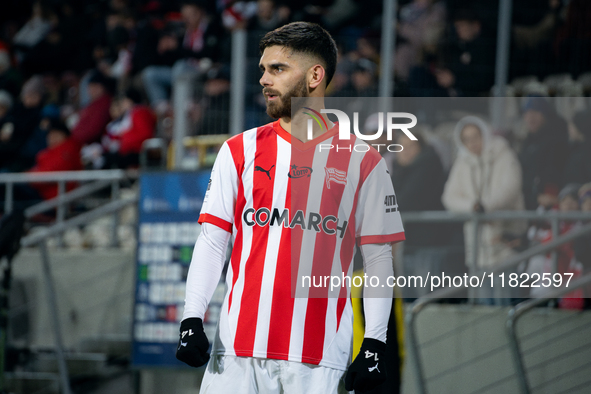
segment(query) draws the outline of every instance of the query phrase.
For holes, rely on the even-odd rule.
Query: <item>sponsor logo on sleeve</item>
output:
[[[207,202],[210,192],[212,182],[212,178],[210,178],[208,184],[203,201],[203,203]]]
[[[385,210],[386,213],[394,212],[398,211],[398,206],[397,202],[396,197],[395,195],[387,195],[384,200]]]

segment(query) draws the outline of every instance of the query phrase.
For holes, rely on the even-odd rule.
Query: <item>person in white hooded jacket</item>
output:
[[[450,171],[449,177],[445,185],[442,201],[446,209],[455,212],[486,212],[524,209],[524,201],[522,193],[522,178],[521,167],[517,157],[504,138],[492,135],[490,126],[480,118],[473,116],[466,116],[459,121],[454,132],[454,138],[458,148],[458,155]],[[477,267],[483,269],[489,269],[510,256],[514,252],[505,241],[516,237],[525,230],[523,221],[487,221],[480,226]],[[474,230],[471,222],[467,222],[464,227],[466,259],[470,262],[474,253]]]

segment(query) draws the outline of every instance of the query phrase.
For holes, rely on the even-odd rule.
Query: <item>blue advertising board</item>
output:
[[[136,367],[180,367],[186,365],[176,360],[175,355],[179,332],[179,324],[183,312],[186,279],[194,245],[201,228],[197,222],[210,176],[210,170],[196,172],[159,172],[142,174],[140,178],[140,193],[138,223],[138,240],[133,328],[132,365]]]

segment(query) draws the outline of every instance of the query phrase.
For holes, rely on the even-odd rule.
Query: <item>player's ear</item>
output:
[[[326,75],[324,67],[319,64],[317,64],[313,66],[308,70],[308,84],[310,89],[315,89],[322,84]]]

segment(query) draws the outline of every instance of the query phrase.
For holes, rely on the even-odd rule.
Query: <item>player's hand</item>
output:
[[[365,338],[363,342],[359,353],[351,365],[350,365],[345,378],[345,388],[349,391],[355,390],[359,392],[365,392],[373,389],[385,382],[387,378],[385,360],[385,356],[386,344],[375,339]]]
[[[181,321],[179,343],[177,348],[176,355],[177,359],[184,362],[190,366],[195,367],[199,367],[205,365],[211,356],[207,353],[209,348],[209,342],[204,332],[202,319],[198,318],[189,318]]]

